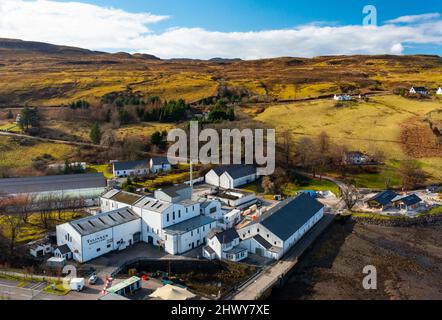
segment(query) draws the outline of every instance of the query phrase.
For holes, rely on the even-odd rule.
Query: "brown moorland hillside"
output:
[[[235,59],[231,60],[218,58],[207,61],[186,59],[162,60],[150,55],[119,53],[113,54],[41,43],[7,39],[0,39],[0,106],[20,106],[26,103],[44,106],[54,106],[80,99],[87,99],[91,102],[97,101],[106,93],[130,89],[144,96],[157,95],[164,99],[183,98],[191,102],[217,95],[220,87],[226,86],[240,88],[247,91],[250,97],[267,100],[293,100],[325,96],[341,91],[354,90],[364,92],[388,91],[398,86],[423,85],[433,89],[442,84],[442,58],[437,56],[336,56],[316,57],[311,59],[287,57],[249,61]]]

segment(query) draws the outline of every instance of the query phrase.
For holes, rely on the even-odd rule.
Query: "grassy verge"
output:
[[[114,177],[111,167],[105,164],[103,165],[92,165],[87,168],[88,173],[103,173],[106,179],[113,179]]]
[[[51,294],[63,296],[69,293],[71,289],[67,289],[62,281],[57,282],[53,283],[52,283],[42,290],[45,292]]]

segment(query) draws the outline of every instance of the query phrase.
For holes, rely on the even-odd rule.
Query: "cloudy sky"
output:
[[[310,57],[320,55],[351,54],[442,54],[442,0],[426,0],[419,2],[407,0],[396,1],[336,0],[272,0],[166,0],[81,0],[77,1],[59,0],[0,0],[0,37],[47,42],[112,52],[120,51],[149,53],[164,58],[197,58],[206,59],[216,57],[251,59],[284,56],[295,56]],[[372,4],[369,13],[376,13],[376,19],[368,19],[362,8]],[[364,18],[368,24],[364,26]]]

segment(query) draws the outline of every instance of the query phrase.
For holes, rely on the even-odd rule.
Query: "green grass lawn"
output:
[[[87,171],[90,173],[103,173],[106,179],[113,179],[114,177],[111,166],[105,164],[103,165],[92,165],[88,167]]]
[[[71,291],[65,286],[69,284],[65,283],[65,284],[61,281],[57,282],[55,282],[50,284],[45,288],[42,290],[45,292],[51,294],[63,296],[69,293]]]
[[[282,188],[283,194],[287,196],[295,196],[299,192],[304,190],[325,191],[330,191],[337,195],[339,194],[339,190],[338,186],[328,180],[310,179],[306,177],[302,177],[302,182],[295,183],[295,182],[285,184]],[[256,181],[241,188],[243,190],[256,193],[257,194],[263,194],[264,190],[261,185],[262,183],[261,179]],[[274,195],[266,195],[269,199],[274,197]]]

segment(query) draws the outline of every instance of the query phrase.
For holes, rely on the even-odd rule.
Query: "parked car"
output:
[[[88,281],[90,285],[95,285],[98,281],[99,278],[98,277],[96,274],[94,274],[90,276],[89,281]]]

